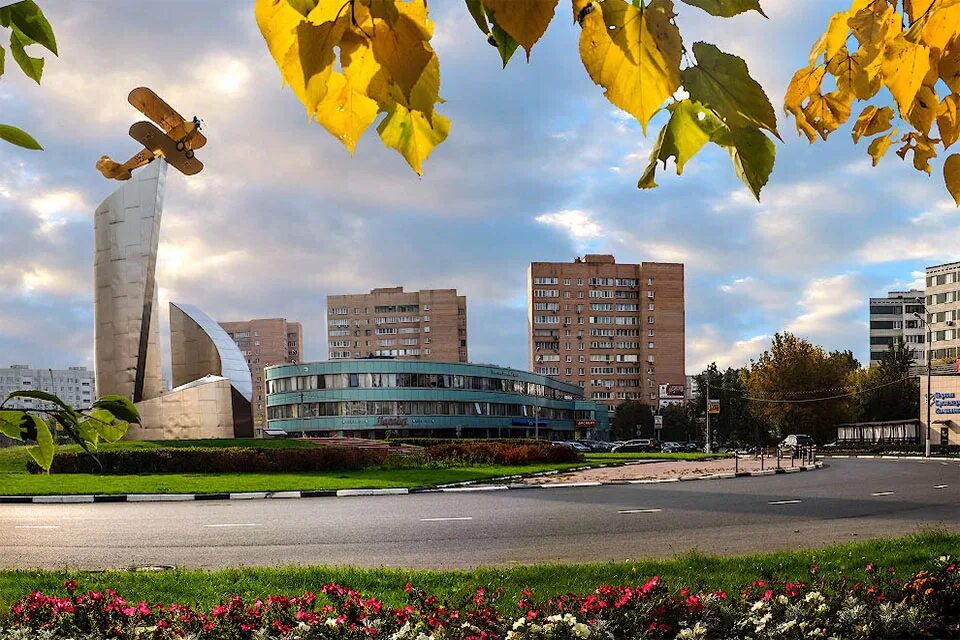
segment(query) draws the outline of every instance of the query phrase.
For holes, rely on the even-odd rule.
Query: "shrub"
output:
[[[146,473],[209,473],[318,472],[334,470],[356,470],[385,464],[389,457],[388,451],[341,447],[320,447],[284,449],[234,448],[198,448],[119,449],[102,451],[95,454],[103,469],[92,457],[82,452],[60,454],[54,459],[51,473],[141,474]],[[30,473],[38,473],[42,470],[32,461],[26,465]]]
[[[451,462],[469,464],[523,465],[574,462],[582,460],[582,454],[570,448],[548,444],[531,444],[528,440],[523,444],[511,444],[483,441],[469,441],[467,442],[452,442],[426,447],[424,455],[431,460],[441,462]]]
[[[443,445],[450,444],[487,443],[495,443],[513,445],[549,444],[545,441],[517,438],[419,438],[411,437],[409,438],[394,438],[387,440],[391,445],[398,444],[416,446],[426,448]]]

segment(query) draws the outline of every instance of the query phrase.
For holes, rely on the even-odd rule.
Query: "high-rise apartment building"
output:
[[[587,255],[570,263],[532,262],[528,274],[529,367],[531,371],[585,387],[585,398],[616,405],[626,400],[636,400],[656,406],[659,400],[659,384],[684,385],[686,380],[684,363],[685,349],[684,273],[682,264],[646,262],[639,264],[617,264],[613,255]]]
[[[923,313],[923,302],[924,291],[912,289],[908,291],[890,291],[886,297],[869,298],[870,364],[877,365],[885,352],[889,350],[898,339],[902,338],[906,346],[913,350],[913,364],[918,365],[926,364],[925,337],[926,331],[921,320]],[[914,314],[920,314],[920,319]]]
[[[931,333],[932,360],[957,359],[960,355],[960,261],[944,264],[926,267],[926,304]]]
[[[369,294],[336,295],[327,297],[327,316],[329,360],[336,360],[372,357],[388,357],[449,362],[468,362],[466,297],[458,295],[456,289],[440,289],[405,292],[402,287],[372,289]]]
[[[283,318],[271,318],[232,322],[219,322],[220,326],[230,335],[245,357],[251,373],[253,387],[251,405],[255,432],[260,433],[266,426],[266,397],[264,368],[269,366],[290,363],[298,363],[301,359],[303,339],[302,325],[298,322],[291,322]]]
[[[38,390],[52,393],[68,404],[76,408],[89,408],[96,397],[94,372],[81,366],[64,369],[33,369],[28,365],[16,364],[0,370],[0,400],[11,392],[21,390]],[[9,408],[34,409],[48,406],[46,402],[27,398],[15,398],[5,405]]]

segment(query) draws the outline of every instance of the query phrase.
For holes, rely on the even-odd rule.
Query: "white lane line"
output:
[[[243,527],[252,527],[263,526],[258,523],[225,523],[223,524],[205,524],[201,526],[208,528],[220,528]]]
[[[880,497],[892,495],[895,493],[892,491],[881,491],[879,492],[875,492],[871,493],[871,496],[876,497]]]
[[[58,525],[16,525],[15,528],[18,529],[58,529],[61,527]]]
[[[937,484],[939,485],[934,485],[933,489],[944,489],[948,487],[950,485],[944,484]]]
[[[794,500],[789,500],[769,501],[768,504],[771,505],[784,505],[797,504],[803,501],[796,499],[792,499]]]
[[[457,521],[469,521],[473,519],[472,517],[437,517],[435,518],[421,518],[420,521],[423,522],[434,522]]]
[[[647,509],[634,509],[618,510],[618,514],[630,514],[653,513],[658,513],[663,511],[659,508],[649,508]]]

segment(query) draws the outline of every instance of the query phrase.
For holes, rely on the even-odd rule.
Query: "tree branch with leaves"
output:
[[[0,7],[0,28],[10,29],[9,46],[11,56],[24,74],[40,84],[44,63],[44,58],[30,56],[25,48],[36,43],[43,46],[55,55],[58,55],[55,37],[51,26],[37,4],[32,0],[24,0]],[[28,133],[12,125],[0,124],[0,139],[24,148],[34,150],[42,150],[41,145]],[[5,49],[0,45],[0,77],[4,73],[6,56]]]
[[[117,395],[108,395],[98,398],[89,408],[80,410],[73,408],[54,394],[37,390],[23,390],[10,393],[0,405],[0,433],[14,440],[35,443],[27,451],[36,463],[48,473],[55,454],[55,433],[61,432],[92,456],[100,440],[110,443],[120,440],[126,433],[130,423],[140,423],[139,413],[130,399]],[[44,402],[46,406],[31,409],[5,408],[8,402],[16,398],[32,399]]]

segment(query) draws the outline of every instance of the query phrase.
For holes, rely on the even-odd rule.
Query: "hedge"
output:
[[[356,470],[385,464],[390,454],[386,451],[345,447],[325,447],[272,450],[252,448],[198,448],[123,449],[100,451],[95,454],[102,467],[88,454],[81,452],[58,453],[52,462],[51,473],[69,474],[74,473],[119,474],[163,473],[314,472],[337,470]],[[31,460],[27,465],[29,473],[38,473],[42,470]]]
[[[473,441],[469,442],[450,442],[424,448],[427,458],[438,462],[478,464],[521,465],[527,464],[577,462],[583,459],[581,454],[575,450],[567,447],[545,444],[507,444],[499,442]]]
[[[437,438],[415,437],[409,437],[405,438],[391,438],[386,441],[392,445],[407,445],[428,448],[442,445],[453,444],[484,443],[494,443],[510,445],[549,445],[549,441],[518,438]]]

